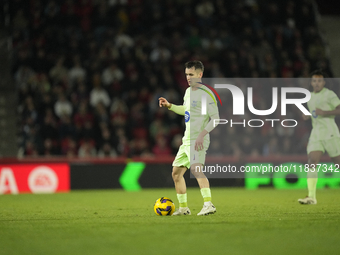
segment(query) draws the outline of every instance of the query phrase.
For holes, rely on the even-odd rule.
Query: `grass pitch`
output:
[[[188,201],[193,215],[180,217],[156,216],[152,209],[156,199],[162,196],[171,197],[178,207],[175,189],[151,189],[138,192],[125,192],[121,190],[91,191],[76,191],[66,194],[40,195],[8,195],[0,196],[0,254],[5,255],[44,254],[42,255],[95,254],[101,255],[110,254],[159,254],[309,254],[340,254],[339,230],[340,190],[318,190],[318,205],[299,205],[296,200],[306,194],[304,190],[278,190],[266,188],[252,191],[242,189],[212,188],[213,201],[217,209],[217,213],[209,216],[196,216],[202,206],[202,198],[198,188],[188,189]]]

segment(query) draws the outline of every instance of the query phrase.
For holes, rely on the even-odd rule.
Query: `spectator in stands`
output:
[[[63,115],[65,115],[69,117],[71,116],[73,112],[73,108],[72,104],[68,101],[65,95],[63,93],[59,95],[59,98],[57,102],[55,103],[54,108],[55,114],[60,118],[62,118]]]
[[[93,123],[94,119],[94,118],[91,112],[89,111],[87,102],[85,101],[81,101],[77,110],[73,118],[73,122],[75,125],[77,129],[82,129],[87,121]]]
[[[108,107],[110,104],[111,100],[107,92],[101,85],[101,79],[98,73],[93,76],[93,88],[91,92],[90,93],[90,103],[92,107],[95,107],[100,103],[104,104],[105,107]]]
[[[89,139],[84,139],[79,148],[78,152],[78,156],[81,157],[92,157],[96,156],[96,150],[94,146],[94,141]]]
[[[81,62],[78,56],[74,58],[74,66],[69,70],[69,74],[68,74],[71,84],[74,84],[76,80],[81,79],[81,80],[85,80],[86,78],[86,70],[82,67]]]
[[[98,152],[98,156],[103,158],[104,157],[108,157],[113,158],[111,157],[116,157],[117,155],[116,151],[111,147],[110,143],[104,143],[101,147]]]
[[[263,155],[266,156],[275,156],[279,154],[279,146],[278,139],[276,137],[272,137],[264,144],[263,149]]]
[[[74,140],[72,136],[69,136],[62,139],[61,144],[61,154],[64,155],[72,156],[73,155],[77,155],[78,150],[76,141]]]
[[[24,89],[22,88],[27,88],[29,83],[33,78],[35,76],[35,72],[34,71],[31,67],[24,65],[23,65],[19,67],[19,68],[16,72],[14,77],[17,87],[17,88]]]
[[[42,155],[47,156],[59,155],[59,148],[57,146],[57,142],[52,140],[49,138],[48,138],[44,140],[43,151],[42,150]]]
[[[152,151],[155,156],[166,156],[171,155],[171,149],[169,145],[168,145],[165,137],[161,135],[156,137],[156,143],[153,148]]]
[[[67,115],[63,115],[60,117],[59,128],[58,126],[59,132],[59,137],[62,139],[68,136],[75,137],[76,133],[76,130],[74,125],[71,121],[71,117]]]
[[[64,65],[64,57],[60,57],[56,62],[56,64],[50,69],[49,74],[50,78],[52,79],[53,83],[61,82],[62,81],[66,79],[68,75],[68,70]]]
[[[111,63],[108,67],[104,69],[102,75],[102,79],[104,86],[108,86],[112,84],[116,81],[121,81],[124,77],[124,75],[122,71],[118,68],[116,63]]]

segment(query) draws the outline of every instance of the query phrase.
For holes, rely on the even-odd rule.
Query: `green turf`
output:
[[[153,202],[161,196],[167,196],[175,200],[178,205],[174,189],[152,189],[139,192],[126,192],[119,190],[95,191],[81,191],[64,194],[42,195],[8,195],[0,196],[0,255],[25,254],[45,255],[64,254],[101,254],[220,254],[339,254],[340,248],[339,235],[340,231],[339,216],[340,207],[339,200],[340,190],[318,190],[318,204],[306,206],[297,204],[297,199],[306,193],[302,190],[277,190],[265,188],[253,191],[238,189],[216,188],[212,189],[213,201],[217,209],[217,213],[209,216],[196,216],[202,205],[202,199],[198,188],[188,190],[189,205],[193,215],[180,217],[156,216],[153,211]]]

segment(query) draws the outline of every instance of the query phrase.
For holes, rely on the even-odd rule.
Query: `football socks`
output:
[[[179,202],[179,206],[182,207],[187,207],[187,195],[186,193],[184,194],[177,194],[177,197]]]
[[[318,178],[317,177],[317,172],[308,172],[307,175],[308,194],[308,197],[315,199],[316,199],[316,187]]]
[[[202,188],[201,191],[202,196],[204,200],[204,202],[211,202],[211,192],[210,188]]]

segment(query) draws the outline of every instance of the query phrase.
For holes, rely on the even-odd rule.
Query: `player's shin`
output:
[[[203,188],[199,191],[201,191],[201,194],[204,200],[204,203],[207,204],[210,202],[211,202],[211,192],[210,188]]]
[[[318,178],[316,177],[318,176],[317,172],[313,169],[308,169],[311,170],[307,173],[307,177],[308,193],[308,197],[313,198],[311,199],[316,199],[316,187]]]

